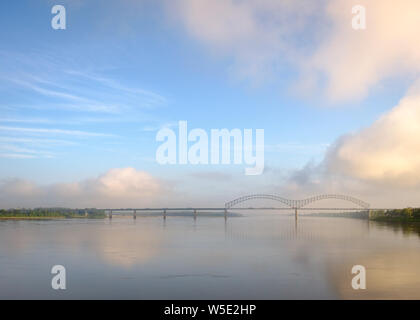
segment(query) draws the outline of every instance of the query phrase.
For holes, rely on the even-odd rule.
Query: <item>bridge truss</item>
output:
[[[277,201],[282,203],[288,207],[294,209],[299,209],[304,207],[314,202],[315,202],[327,199],[333,199],[347,201],[357,205],[359,207],[365,209],[370,209],[370,204],[351,196],[336,194],[327,194],[319,195],[300,200],[296,200],[288,199],[281,197],[277,195],[263,194],[253,194],[240,197],[226,203],[225,204],[225,208],[228,209],[232,208],[238,204],[248,201],[256,199],[267,199]]]

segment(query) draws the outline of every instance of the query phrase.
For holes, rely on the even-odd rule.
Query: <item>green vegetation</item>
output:
[[[420,208],[406,208],[402,209],[382,210],[372,210],[369,215],[370,220],[381,221],[387,221],[410,222],[420,222]]]
[[[2,209],[0,211],[0,219],[47,219],[70,218],[91,218],[100,219],[106,217],[104,210],[94,209],[79,209],[57,208],[36,208],[34,209],[10,209],[6,210]]]

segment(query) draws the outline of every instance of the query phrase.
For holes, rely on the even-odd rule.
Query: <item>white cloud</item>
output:
[[[412,77],[420,71],[420,43],[418,39],[418,30],[420,30],[420,21],[418,13],[420,12],[420,2],[416,0],[362,0],[355,3],[353,0],[335,0],[328,3],[327,10],[327,22],[331,24],[330,34],[320,42],[316,51],[307,65],[310,69],[318,71],[326,78],[327,95],[334,101],[339,100],[357,99],[365,97],[371,88],[378,84],[383,80],[391,77],[400,76]],[[351,28],[351,8],[356,4],[366,6],[366,17],[367,25],[365,30],[356,31]]]
[[[310,21],[311,16],[316,16],[318,5],[312,1],[303,0],[299,1],[285,0],[281,1],[271,0],[250,0],[246,1],[224,0],[203,0],[199,1],[183,0],[169,1],[170,14],[180,21],[190,35],[205,45],[215,53],[234,57],[233,69],[236,74],[247,79],[259,81],[277,71],[284,62],[294,59],[296,51],[294,45],[298,42],[294,36],[303,36],[302,32]],[[307,33],[311,33],[311,29],[307,29]]]
[[[384,114],[370,126],[353,133],[345,135],[339,138],[329,147],[323,160],[318,164],[310,163],[303,168],[292,173],[289,180],[281,188],[285,194],[296,193],[309,195],[316,193],[347,193],[353,195],[357,195],[367,201],[372,203],[378,207],[410,206],[419,206],[420,180],[420,80],[407,92],[407,94],[394,108]]]
[[[293,65],[302,72],[298,87],[306,92],[321,88],[332,102],[336,102],[363,98],[376,86],[386,79],[400,76],[411,77],[420,71],[420,43],[418,39],[420,2],[416,0],[361,0],[356,3],[352,0],[301,1],[283,0],[204,0],[198,1],[178,0],[170,2],[171,14],[176,15],[189,34],[214,52],[234,58],[232,67],[236,74],[251,81],[264,79],[271,76],[281,76],[283,66]],[[362,31],[352,30],[352,7],[357,4],[365,6],[367,10],[367,29]]]
[[[326,163],[329,171],[346,175],[363,180],[376,181],[383,183],[388,182],[399,185],[411,186],[420,184],[420,84],[410,90],[407,96],[402,99],[397,106],[382,116],[369,127],[355,133],[340,138],[327,154]]]
[[[164,194],[167,197],[171,196],[167,186],[158,179],[143,171],[139,171],[133,168],[116,168],[108,171],[104,174],[98,177],[77,182],[69,183],[60,183],[44,186],[38,185],[29,181],[14,179],[4,181],[0,186],[0,195],[2,207],[18,207],[27,206],[31,207],[46,206],[87,207],[108,207],[112,208],[119,207],[152,206],[156,200]]]
[[[146,172],[137,170],[133,168],[125,168],[121,169],[112,169],[92,182],[86,182],[85,187],[93,188],[97,192],[108,197],[125,198],[133,198],[140,197],[144,199],[155,196],[162,188],[158,180]]]

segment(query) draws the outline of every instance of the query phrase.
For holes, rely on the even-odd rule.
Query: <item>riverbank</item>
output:
[[[393,222],[403,222],[401,223],[409,222],[407,223],[416,222],[420,222],[420,208],[406,208],[402,209],[382,210],[372,210],[369,215],[369,219],[374,221]]]
[[[94,209],[78,209],[56,208],[38,208],[36,209],[16,209],[0,210],[0,220],[37,220],[60,219],[102,219],[106,217],[106,213],[102,210]]]
[[[75,216],[70,217],[64,216],[49,217],[33,216],[15,216],[11,217],[7,216],[0,216],[0,220],[56,220],[75,219],[102,219],[106,217],[95,217]]]
[[[22,220],[27,219],[31,220],[66,219],[105,219],[107,216],[104,210],[96,209],[79,209],[57,208],[37,208],[35,209],[16,209],[0,210],[0,220]],[[406,208],[402,209],[380,210],[361,211],[357,212],[319,213],[307,214],[308,216],[331,217],[341,217],[363,219],[367,219],[380,222],[420,223],[420,208]],[[168,213],[168,215],[175,215],[183,216],[192,215],[192,213],[179,212],[177,213]],[[218,213],[200,213],[200,216],[218,216]],[[162,215],[162,213],[148,213],[147,216]],[[231,212],[230,211],[229,216],[240,216],[242,215]],[[141,213],[137,213],[137,215],[142,215]]]
[[[318,212],[307,214],[304,216],[323,217],[338,217],[347,218],[364,219],[373,221],[384,222],[412,223],[420,223],[420,208],[406,208],[402,209],[376,210],[367,210],[352,212]]]

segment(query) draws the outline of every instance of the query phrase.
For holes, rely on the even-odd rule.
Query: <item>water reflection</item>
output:
[[[171,299],[243,299],[348,298],[352,299],[399,298],[420,298],[420,240],[419,225],[387,224],[347,218],[301,217],[296,221],[293,216],[285,216],[261,212],[225,219],[221,217],[149,217],[126,218],[116,217],[112,220],[12,221],[0,221],[0,298],[129,298],[150,299],[154,298]],[[69,289],[57,296],[50,288],[50,267],[55,264],[63,264],[67,267]],[[365,265],[367,272],[367,291],[354,291],[351,287],[351,267],[357,264]]]
[[[411,223],[397,222],[370,222],[374,224],[376,228],[385,229],[392,229],[396,234],[400,234],[401,233],[406,236],[416,235],[420,238],[420,223],[418,222]]]

